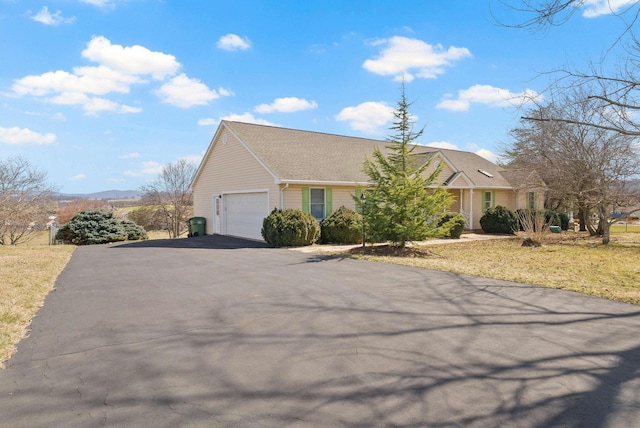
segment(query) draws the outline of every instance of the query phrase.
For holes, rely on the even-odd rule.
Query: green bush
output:
[[[127,240],[147,240],[148,238],[147,233],[143,227],[130,220],[123,220],[122,225],[124,228],[127,235]]]
[[[562,230],[569,230],[569,217],[566,213],[552,210],[545,210],[545,220],[546,224],[560,226]]]
[[[342,206],[320,222],[321,238],[321,243],[350,244],[357,244],[362,242],[362,216],[351,209]]]
[[[512,211],[505,207],[497,205],[498,206],[487,209],[480,219],[480,224],[482,229],[485,233],[508,234],[514,234],[519,228],[519,223],[517,217]]]
[[[261,232],[263,239],[270,245],[274,247],[303,246],[310,245],[316,242],[320,235],[320,227],[318,222],[311,214],[295,209],[287,209],[283,210],[275,209],[263,220],[263,226]]]
[[[104,244],[105,243],[123,241],[127,239],[130,233],[133,238],[141,239],[142,233],[131,226],[132,222],[123,222],[115,218],[112,212],[100,210],[85,210],[78,213],[66,224],[60,227],[56,235],[56,239],[61,240],[66,243],[80,245]],[[146,234],[142,228],[145,236]]]
[[[160,209],[155,206],[140,206],[128,213],[127,217],[132,221],[146,230],[161,230],[166,229],[166,218]]]
[[[462,214],[453,212],[447,212],[442,216],[438,222],[437,226],[442,229],[446,231],[444,235],[445,237],[449,237],[453,239],[459,239],[463,231],[466,224],[466,219]]]

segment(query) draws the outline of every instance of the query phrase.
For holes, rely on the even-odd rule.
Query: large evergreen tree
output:
[[[373,158],[365,160],[364,171],[369,177],[372,185],[364,191],[365,202],[363,212],[364,220],[367,227],[367,239],[374,242],[388,241],[394,246],[403,248],[407,242],[424,240],[429,237],[439,236],[447,232],[437,226],[439,219],[451,202],[451,197],[445,188],[433,185],[441,170],[439,165],[429,176],[424,176],[430,164],[425,156],[414,154],[416,147],[416,140],[422,135],[424,128],[417,132],[413,130],[414,123],[409,112],[411,104],[407,100],[403,83],[401,97],[394,113],[395,119],[390,129],[394,134],[387,139],[388,155],[377,149],[373,152]]]

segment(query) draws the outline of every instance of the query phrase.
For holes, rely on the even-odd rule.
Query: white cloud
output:
[[[82,51],[82,56],[94,62],[97,62],[119,72],[131,75],[151,75],[155,79],[159,80],[177,73],[181,66],[174,56],[160,52],[152,51],[142,46],[137,45],[125,47],[121,45],[113,45],[109,40],[102,36],[94,36],[88,44],[86,49]]]
[[[84,180],[88,177],[85,174],[81,173],[79,174],[77,174],[70,178],[71,181],[79,181]]]
[[[124,175],[137,177],[145,175],[157,175],[162,173],[164,166],[154,161],[146,161],[142,163],[142,166],[139,171],[132,171],[128,170],[124,172]]]
[[[0,143],[15,145],[30,144],[42,145],[51,144],[56,141],[56,135],[52,133],[48,133],[44,134],[33,131],[27,128],[12,127],[8,128],[0,127]]]
[[[383,127],[385,127],[394,119],[394,109],[382,102],[365,102],[353,107],[346,107],[336,116],[336,120],[341,121],[347,121],[352,129],[368,134],[373,134],[378,135],[383,133]]]
[[[83,57],[99,64],[95,66],[74,67],[72,72],[61,70],[51,71],[38,75],[29,75],[15,80],[12,87],[14,94],[20,96],[29,95],[39,97],[47,97],[45,101],[61,105],[81,105],[87,114],[95,115],[101,112],[130,113],[139,113],[143,108],[125,105],[103,97],[111,93],[128,94],[133,85],[148,84],[150,80],[159,80],[164,82],[154,93],[164,102],[183,108],[199,105],[203,105],[216,98],[234,95],[232,91],[222,88],[217,91],[209,88],[199,80],[189,77],[184,73],[177,75],[181,66],[174,56],[160,52],[152,51],[140,45],[128,46],[113,44],[103,36],[94,36],[82,52]],[[103,96],[98,98],[93,95]]]
[[[130,153],[118,156],[118,159],[132,159],[139,158],[142,156],[138,153],[136,152],[132,152]]]
[[[414,77],[423,78],[436,78],[439,74],[443,74],[446,67],[450,66],[456,61],[472,56],[468,48],[450,47],[446,49],[441,45],[431,45],[421,40],[408,38],[400,36],[395,36],[389,39],[377,40],[373,45],[383,47],[377,58],[365,60],[362,67],[371,72],[381,75],[394,75],[396,80],[412,81]]]
[[[49,11],[47,6],[43,6],[43,8],[30,19],[41,23],[46,25],[55,26],[62,24],[67,24],[75,22],[76,18],[75,16],[70,18],[64,18],[61,11],[59,10],[54,13],[52,13]]]
[[[487,149],[479,149],[474,153],[492,162],[497,164],[501,157]]]
[[[47,101],[59,105],[81,105],[87,115],[95,115],[100,112],[105,111],[117,113],[138,113],[142,111],[142,108],[123,105],[107,99],[96,97],[90,97],[83,93],[79,92],[64,92],[56,96],[48,98]]]
[[[220,121],[218,119],[210,118],[202,118],[204,119],[199,119],[197,123],[200,126],[213,126],[218,125]]]
[[[160,87],[155,93],[164,102],[182,108],[188,108],[197,105],[205,105],[209,102],[220,97],[220,94],[214,90],[210,89],[203,83],[199,80],[187,77],[184,73],[171,79]]]
[[[583,8],[583,16],[587,18],[592,18],[600,16],[618,13],[623,8],[636,4],[639,0],[585,0],[582,6]]]
[[[241,37],[237,35],[233,34],[228,34],[219,38],[217,43],[217,47],[224,50],[231,51],[242,50],[246,50],[250,48],[251,44],[250,40],[246,37]]]
[[[287,97],[283,98],[276,98],[272,104],[261,104],[255,107],[254,112],[261,113],[282,112],[287,113],[305,110],[314,109],[318,107],[318,104],[314,101],[309,101],[305,99],[294,97]]]
[[[47,72],[40,75],[30,75],[16,80],[12,87],[15,93],[22,95],[27,95],[41,96],[57,92],[66,92],[89,93],[98,95],[102,95],[111,92],[128,93],[131,84],[141,82],[137,77],[123,74],[102,66],[98,67],[80,67],[74,68],[74,74],[60,70],[53,72]]]
[[[201,163],[204,154],[199,154],[201,155],[190,155],[182,156],[178,159],[183,159],[189,163],[190,163],[197,166]]]
[[[270,122],[266,120],[254,117],[252,113],[248,112],[243,114],[231,114],[223,117],[219,120],[224,120],[241,122],[257,124],[263,125],[274,126],[278,126],[277,124]]]
[[[446,99],[440,102],[435,108],[439,108],[454,111],[467,111],[470,107],[472,103],[487,105],[491,107],[508,107],[519,106],[541,98],[541,95],[534,91],[529,89],[519,93],[514,93],[507,89],[498,88],[488,85],[474,85],[466,89],[458,91],[458,97],[455,99]]]
[[[459,150],[458,146],[454,144],[449,142],[442,141],[440,142],[432,142],[427,144],[426,146],[436,148],[446,149],[453,150]]]
[[[110,6],[114,6],[115,0],[79,0],[83,3],[103,8]]]

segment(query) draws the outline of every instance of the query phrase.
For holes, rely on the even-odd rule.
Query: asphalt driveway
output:
[[[205,236],[186,240],[78,248],[33,323],[31,335],[19,344],[17,353],[0,373],[0,427],[79,427],[115,426],[132,427],[229,426],[240,427],[327,426],[537,427],[548,426],[593,427],[628,427],[640,425],[640,308],[569,292],[392,265],[333,258],[280,249],[270,249],[244,241]]]

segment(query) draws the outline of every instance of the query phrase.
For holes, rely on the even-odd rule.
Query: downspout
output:
[[[473,192],[474,194],[473,188],[470,189],[470,229],[473,230],[474,228],[474,219],[473,214],[474,216],[473,209]]]
[[[280,189],[280,209],[283,210],[284,208],[284,191],[289,187],[289,183],[285,183],[285,186]]]

